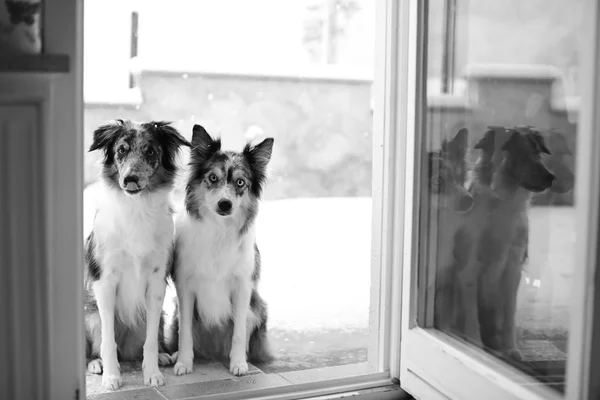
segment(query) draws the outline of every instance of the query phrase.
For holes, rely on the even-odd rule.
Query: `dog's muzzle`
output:
[[[142,190],[140,187],[139,182],[139,178],[135,175],[129,175],[124,178],[123,183],[124,189],[126,193],[133,195],[138,193]]]

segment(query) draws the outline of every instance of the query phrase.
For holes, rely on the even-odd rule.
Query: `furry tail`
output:
[[[272,351],[268,338],[267,332],[268,310],[267,304],[255,288],[251,297],[250,307],[252,312],[255,316],[258,323],[254,328],[249,340],[248,353],[248,359],[253,362],[258,363],[271,361],[275,358]]]
[[[253,362],[258,363],[263,363],[268,362],[274,360],[272,349],[268,337],[266,327],[266,323],[263,323],[253,331],[250,337],[248,351],[248,359]]]

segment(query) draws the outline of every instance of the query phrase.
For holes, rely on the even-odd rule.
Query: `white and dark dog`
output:
[[[220,139],[213,139],[202,126],[194,125],[193,132],[189,179],[186,186],[185,211],[177,220],[172,275],[178,295],[178,316],[174,326],[172,350],[178,350],[174,373],[178,376],[192,372],[194,356],[226,361],[229,357],[230,373],[243,376],[248,370],[247,360],[260,362],[271,359],[267,338],[267,309],[257,290],[260,273],[260,255],[256,243],[255,224],[260,196],[266,180],[266,169],[271,157],[274,140],[270,137],[255,146],[247,144],[242,152],[222,151]]]
[[[85,314],[88,368],[92,373],[103,373],[102,384],[105,388],[116,390],[121,386],[119,359],[123,361],[143,360],[144,384],[152,386],[161,386],[165,382],[158,366],[171,364],[172,360],[165,350],[162,328],[162,312],[167,278],[171,264],[174,228],[170,199],[170,194],[177,171],[175,160],[180,146],[190,146],[189,142],[166,122],[137,123],[129,121],[118,120],[100,127],[95,131],[90,151],[104,150],[100,197],[92,231],[85,242],[85,291],[86,295]]]

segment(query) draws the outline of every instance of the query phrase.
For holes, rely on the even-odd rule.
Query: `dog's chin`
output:
[[[142,189],[136,189],[130,190],[132,189],[125,189],[127,188],[123,189],[124,193],[129,196],[135,196],[142,192],[144,190]]]
[[[146,187],[142,187],[138,184],[130,182],[126,185],[121,184],[121,188],[126,195],[131,196],[135,196],[142,192],[145,188]]]
[[[525,189],[534,193],[542,193],[546,191],[551,188],[548,186],[541,186],[533,185],[526,183],[522,183],[521,186]]]
[[[227,211],[227,212],[217,209],[216,208],[215,213],[220,217],[231,217],[232,215],[232,211]]]

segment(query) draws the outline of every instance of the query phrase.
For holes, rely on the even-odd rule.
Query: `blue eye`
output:
[[[245,181],[242,179],[238,179],[236,183],[237,183],[237,186],[241,188],[241,187],[245,186]]]
[[[219,179],[218,178],[215,174],[211,174],[210,176],[209,174],[209,179],[211,182],[215,182]]]

